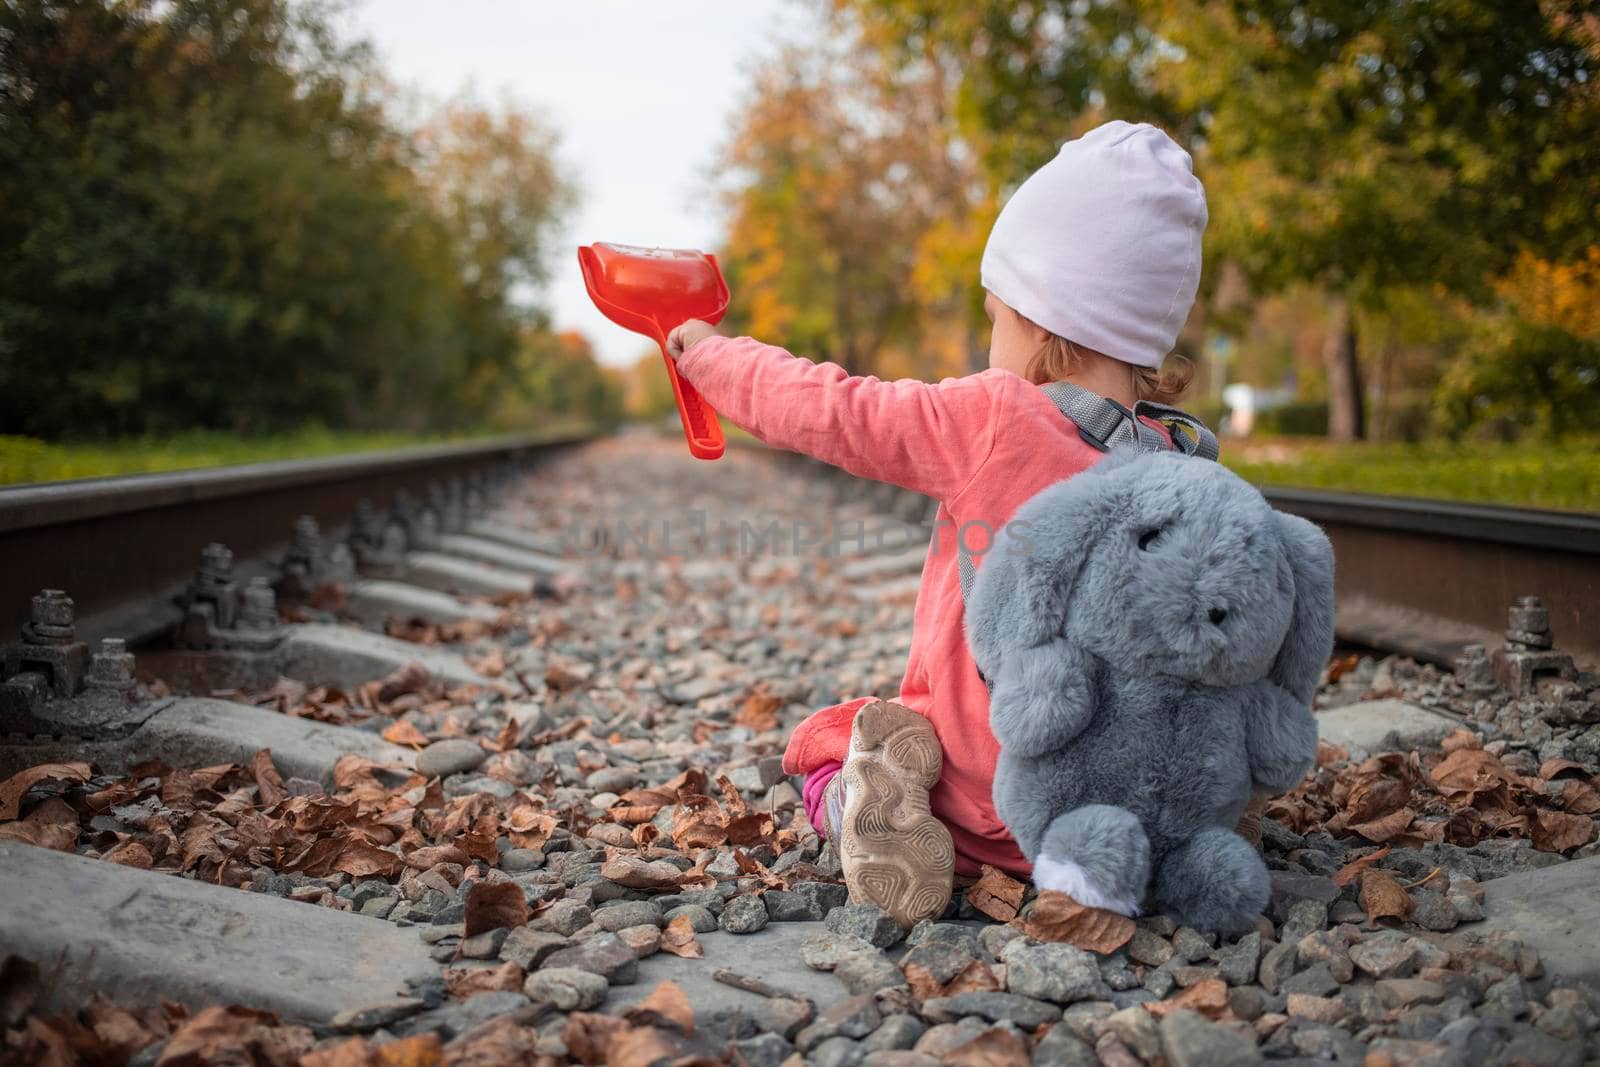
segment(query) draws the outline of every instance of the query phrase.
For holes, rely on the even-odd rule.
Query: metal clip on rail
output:
[[[714,255],[697,251],[633,247],[602,242],[578,248],[579,261],[588,293],[601,312],[620,326],[652,338],[660,346],[690,452],[699,459],[717,459],[724,453],[725,439],[716,413],[690,383],[680,377],[666,347],[669,331],[692,318],[715,324],[723,318],[729,302],[729,292]]]

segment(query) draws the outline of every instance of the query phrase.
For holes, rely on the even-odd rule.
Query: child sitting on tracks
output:
[[[811,455],[856,475],[897,484],[939,500],[936,534],[924,563],[906,672],[896,704],[865,697],[819,710],[796,729],[785,752],[784,770],[805,776],[803,795],[811,822],[836,844],[852,899],[876,904],[906,925],[941,913],[951,896],[952,874],[975,875],[985,863],[1026,877],[1029,866],[997,814],[991,797],[998,747],[990,731],[987,692],[966,645],[955,531],[976,557],[1022,504],[1041,489],[1085,470],[1102,456],[1039,386],[1064,380],[1130,408],[1141,400],[1171,402],[1187,384],[1189,367],[1160,370],[1190,310],[1199,282],[1206,203],[1188,154],[1160,130],[1117,120],[1074,140],[1021,186],[999,214],[981,261],[986,313],[993,323],[987,371],[934,384],[851,376],[836,365],[814,363],[753,339],[724,337],[695,319],[672,331],[668,345],[680,371],[719,412],[770,445]]]

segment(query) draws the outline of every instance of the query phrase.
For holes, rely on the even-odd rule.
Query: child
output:
[[[1137,400],[1173,401],[1188,377],[1158,371],[1188,314],[1198,286],[1207,205],[1187,153],[1154,126],[1113,121],[1068,144],[1011,196],[994,225],[980,265],[986,311],[993,324],[988,371],[935,384],[852,377],[836,365],[814,363],[748,338],[726,338],[699,320],[683,323],[668,340],[679,370],[720,413],[769,444],[814,456],[860,476],[895,483],[939,500],[937,533],[924,564],[907,669],[897,704],[860,698],[818,711],[796,729],[784,755],[785,772],[805,775],[804,798],[811,821],[837,846],[852,899],[875,903],[907,926],[945,909],[955,873],[974,875],[985,864],[1027,876],[1028,865],[996,813],[991,797],[998,747],[989,729],[987,692],[966,646],[954,532],[973,522],[996,533],[1033,494],[1092,465],[1101,457],[1037,386],[1065,379],[1131,408]],[[969,530],[965,544],[980,564],[988,535]]]

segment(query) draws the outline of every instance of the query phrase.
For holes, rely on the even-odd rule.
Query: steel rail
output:
[[[10,635],[39,588],[66,589],[76,601],[81,632],[96,636],[96,616],[122,618],[137,601],[162,594],[192,574],[202,548],[211,541],[226,543],[240,560],[276,552],[286,545],[294,521],[301,515],[313,515],[329,534],[347,525],[356,503],[364,498],[384,507],[400,489],[423,495],[431,484],[474,474],[507,462],[519,462],[589,439],[590,432],[570,432],[553,435],[529,434],[350,455],[5,487],[0,490],[0,609],[18,615],[0,625],[0,634]]]
[[[1549,606],[1555,643],[1582,663],[1600,665],[1600,515],[1302,489],[1262,487],[1272,505],[1318,523],[1334,545],[1338,630],[1342,639],[1446,664],[1468,643],[1500,644],[1509,607],[1519,596],[1538,595]]]

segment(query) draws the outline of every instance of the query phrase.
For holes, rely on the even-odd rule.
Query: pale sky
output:
[[[372,40],[390,76],[430,98],[445,98],[469,87],[486,103],[506,96],[543,114],[561,136],[560,158],[580,197],[567,233],[551,262],[553,280],[545,300],[559,329],[576,328],[589,337],[603,363],[629,365],[652,343],[605,320],[587,299],[576,263],[575,245],[599,240],[638,245],[714,249],[720,242],[723,218],[705,179],[735,109],[746,98],[753,68],[817,21],[814,0],[360,0],[347,18],[353,32]]]

